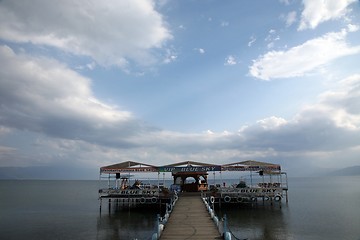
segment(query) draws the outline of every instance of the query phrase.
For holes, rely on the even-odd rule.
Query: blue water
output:
[[[18,181],[6,180],[0,182],[0,239],[24,239],[28,240],[55,239],[150,239],[155,229],[156,215],[160,209],[134,210],[119,210],[113,207],[109,210],[106,203],[102,203],[102,210],[100,214],[97,191],[99,186],[98,181]],[[282,203],[282,208],[269,208],[260,207],[252,209],[237,208],[225,209],[218,213],[220,215],[227,214],[230,229],[235,236],[240,239],[308,239],[312,240],[329,239],[339,239],[360,240],[360,176],[355,177],[297,178],[289,178],[289,204]]]

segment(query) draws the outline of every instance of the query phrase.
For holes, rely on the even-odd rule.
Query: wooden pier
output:
[[[200,196],[200,193],[182,193],[177,202],[161,235],[160,239],[164,240],[167,239],[223,239],[218,230],[214,222],[211,218]]]

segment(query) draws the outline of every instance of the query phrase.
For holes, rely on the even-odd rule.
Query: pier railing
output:
[[[159,239],[169,218],[172,211],[178,199],[177,193],[175,190],[174,195],[174,196],[169,203],[166,204],[166,208],[165,213],[163,217],[160,216],[160,214],[157,214],[156,223],[156,227],[155,231],[152,236],[152,240],[154,240]]]
[[[214,204],[209,201],[210,200],[202,195],[201,194],[201,198],[217,230],[220,235],[224,237],[222,239],[231,240],[231,234],[228,230],[226,214],[223,218],[219,218],[216,214],[214,210]],[[160,239],[164,230],[166,227],[166,225],[178,199],[178,198],[177,194],[175,196],[170,203],[166,205],[166,209],[165,214],[161,217],[158,213],[156,220],[156,224],[154,233],[152,235],[152,240]]]
[[[211,202],[209,198],[202,196],[202,199],[211,217],[215,224],[218,229],[219,233],[222,235],[225,240],[231,240],[231,234],[228,229],[226,213],[220,220],[219,218],[216,214],[214,208],[214,202]]]

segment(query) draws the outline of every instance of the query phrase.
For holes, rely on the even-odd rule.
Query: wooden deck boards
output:
[[[222,239],[215,224],[208,213],[204,204],[199,195],[189,195],[183,194],[178,200],[171,214],[163,232],[160,239],[164,240],[169,239]]]

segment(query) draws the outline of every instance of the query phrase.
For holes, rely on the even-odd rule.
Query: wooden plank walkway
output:
[[[198,239],[196,240],[205,239],[222,239],[218,230],[210,216],[201,198],[199,193],[196,194],[192,193],[188,194],[184,192],[179,198],[171,214],[163,232],[161,235],[160,239],[164,240],[167,239]]]

